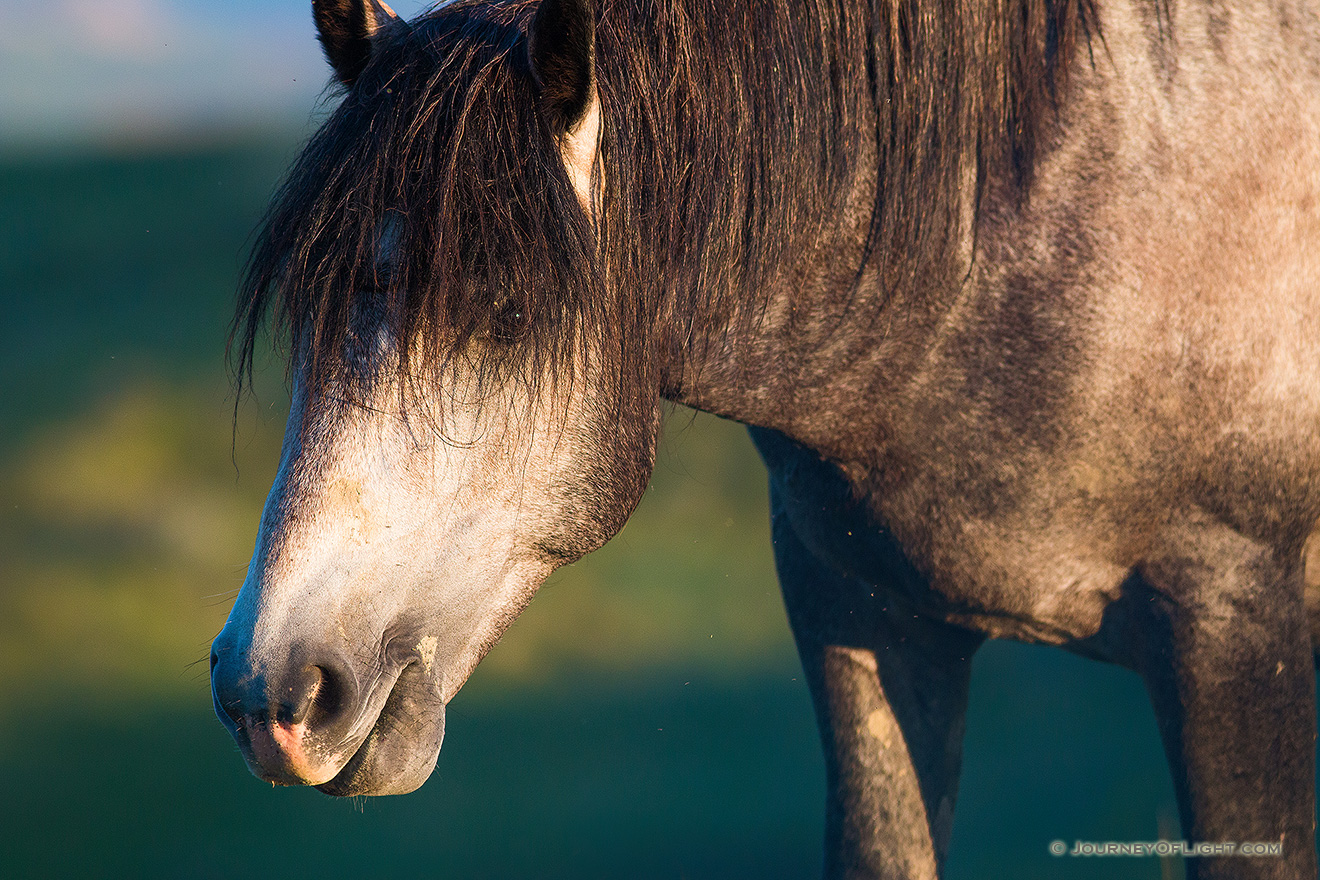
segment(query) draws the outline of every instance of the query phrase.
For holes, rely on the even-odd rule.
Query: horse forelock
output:
[[[530,3],[489,5],[461,2],[434,10],[377,47],[365,70],[299,156],[266,214],[247,269],[230,344],[240,384],[249,377],[258,337],[268,318],[311,391],[334,383],[338,394],[359,392],[378,380],[433,381],[458,362],[481,377],[515,376],[536,386],[556,380],[558,371],[571,368],[570,347],[590,327],[610,326],[593,312],[601,303],[594,235],[559,157],[557,137],[537,110],[522,34]],[[363,339],[386,335],[392,357],[363,359],[359,353],[380,347]]]

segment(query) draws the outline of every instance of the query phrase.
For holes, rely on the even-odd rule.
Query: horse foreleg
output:
[[[1311,639],[1314,665],[1320,671],[1320,533],[1313,532],[1306,543],[1303,559],[1304,579],[1304,600]]]
[[[1159,721],[1188,840],[1207,843],[1282,843],[1282,855],[1201,857],[1188,859],[1188,880],[1316,877],[1314,808],[1315,738],[1315,683],[1300,561],[1286,557],[1218,523],[1196,522],[1179,529],[1162,557],[1147,563],[1138,572],[1150,593],[1138,602],[1143,650],[1139,663]]]
[[[895,878],[935,880],[940,874],[951,831],[972,654],[982,639],[966,631],[894,612],[879,589],[841,576],[812,556],[796,535],[787,515],[774,516],[775,555],[786,605],[813,700],[825,754],[827,777],[825,876],[829,878]]]

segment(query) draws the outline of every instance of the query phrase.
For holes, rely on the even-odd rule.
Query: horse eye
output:
[[[498,343],[510,344],[518,341],[528,326],[527,311],[525,302],[507,302],[498,307],[491,322],[489,333],[491,340]]]
[[[387,267],[378,265],[373,267],[371,272],[366,277],[365,290],[374,293],[383,293],[389,291],[392,286],[392,271]]]

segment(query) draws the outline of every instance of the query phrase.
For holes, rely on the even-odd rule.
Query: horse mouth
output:
[[[360,745],[333,778],[314,787],[325,794],[336,796],[405,794],[414,791],[424,783],[434,769],[443,739],[445,723],[445,707],[418,664],[410,664],[396,680],[374,724]]]

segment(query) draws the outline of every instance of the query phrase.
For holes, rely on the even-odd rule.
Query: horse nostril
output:
[[[289,725],[300,724],[307,720],[308,712],[313,709],[316,698],[323,684],[324,676],[319,666],[305,666],[287,682],[281,694],[277,698],[274,714],[275,721]]]
[[[346,683],[341,674],[336,674],[333,669],[326,667],[320,667],[321,676],[321,685],[313,699],[313,713],[317,719],[332,719],[341,714],[345,707]]]
[[[330,665],[306,665],[285,686],[277,701],[275,708],[275,719],[283,724],[294,725],[304,723],[313,728],[333,721],[342,712],[346,690],[343,674]]]
[[[278,724],[290,729],[299,726],[333,739],[345,733],[340,728],[352,723],[358,700],[357,681],[350,666],[340,657],[321,651],[316,652],[295,650],[285,655],[285,663],[263,661],[220,644],[212,652],[212,687],[214,706],[221,719],[242,742],[246,736],[242,731],[253,728],[266,728]]]

